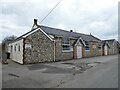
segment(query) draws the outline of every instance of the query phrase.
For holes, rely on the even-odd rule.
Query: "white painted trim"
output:
[[[39,28],[41,32],[42,30],[42,33],[48,37],[51,41],[56,41],[54,40],[45,32],[43,31],[45,30],[43,30],[40,28]]]
[[[38,30],[40,29],[38,28],[35,30],[34,30],[27,34],[21,37],[25,38]]]
[[[30,35],[38,30],[39,30],[52,41],[56,41],[54,40],[45,32],[43,32],[45,31],[40,28],[36,28],[38,29],[32,31],[26,35],[22,37],[24,38]]]
[[[70,46],[70,44],[61,44],[63,45]]]
[[[82,38],[80,36],[80,39],[84,45],[85,47],[86,45]]]
[[[84,50],[87,51],[91,51],[89,50]]]
[[[32,29],[33,31],[33,29],[37,29],[39,27],[35,24],[33,24]]]
[[[86,45],[82,39],[81,36],[80,38],[79,37],[75,45],[76,47],[76,44],[77,44],[79,40],[81,40],[85,47]]]
[[[75,46],[79,44],[78,43],[82,44],[80,46],[83,44],[78,40],[80,39],[78,39],[75,45]]]
[[[71,50],[62,50],[63,53],[74,52]]]

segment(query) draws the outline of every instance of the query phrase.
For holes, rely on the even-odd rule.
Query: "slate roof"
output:
[[[118,40],[117,43],[118,44],[120,45],[120,42]]]
[[[102,40],[105,41],[107,41],[112,42],[116,39],[110,39],[106,40]]]
[[[41,25],[37,25],[38,27],[39,29],[39,27],[45,32],[48,34],[50,34],[56,36],[61,36],[65,38],[73,37],[78,39],[80,36],[83,40],[88,41],[102,41],[96,37],[92,35],[85,34],[73,32],[68,31],[60,29],[50,27]],[[24,38],[22,37],[30,33],[35,30],[37,29],[34,29],[24,34],[17,38],[12,42],[14,42],[22,38]],[[10,43],[12,43],[11,41]]]
[[[105,44],[106,42],[110,47],[111,43],[112,45],[115,40],[118,46],[119,47],[120,47],[120,43],[114,39],[109,39],[107,40],[102,40],[101,44]]]
[[[77,38],[81,37],[83,40],[88,41],[102,41],[96,37],[92,35],[85,34],[73,32],[68,31],[60,29],[48,27],[46,26],[40,26],[40,25],[38,26],[48,34],[51,34],[55,36],[69,37],[73,37]]]
[[[107,41],[108,44],[112,44],[115,40],[116,39],[109,39],[107,40],[102,40],[102,43],[106,43]]]

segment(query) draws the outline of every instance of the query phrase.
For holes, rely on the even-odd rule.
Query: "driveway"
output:
[[[116,67],[118,57],[117,55],[114,55],[110,56],[102,56],[89,58],[85,58],[76,60],[63,61],[59,62],[45,63],[33,64],[25,65],[21,65],[14,62],[10,61],[8,65],[3,65],[2,69],[3,71],[3,88],[53,88],[60,87],[64,88],[69,87],[76,88],[74,87],[84,88],[89,87],[87,88],[94,87],[104,87],[113,88],[117,87],[117,81],[118,77],[117,70],[117,65]],[[101,86],[98,84],[105,82],[101,79],[105,79],[108,83],[110,78],[111,77],[113,77],[112,81],[114,79],[113,85],[110,84],[112,83],[102,84]],[[107,79],[106,77],[111,74],[114,76],[111,76],[108,78]],[[113,72],[110,72],[111,69]],[[75,84],[75,83],[79,83],[80,84]],[[96,82],[99,81],[100,79],[100,82]],[[100,70],[99,72],[97,71]],[[102,78],[103,77],[104,77],[106,78]],[[90,77],[90,81],[89,79]],[[113,74],[114,72],[114,75]],[[90,83],[91,82],[93,83]]]

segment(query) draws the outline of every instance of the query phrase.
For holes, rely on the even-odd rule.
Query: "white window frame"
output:
[[[62,44],[62,52],[71,52],[71,49],[70,44]],[[69,50],[66,49],[65,51],[63,48],[63,46],[68,46],[69,48]]]
[[[90,46],[88,42],[89,41],[86,41],[87,43],[88,44],[84,43],[86,44],[85,51],[90,51]],[[89,50],[86,50],[86,47],[89,47]]]
[[[64,43],[64,41],[62,41],[62,52],[72,52],[72,50],[70,44],[70,40],[69,40],[68,44]],[[68,46],[69,48],[69,50],[63,50],[63,46]]]
[[[98,47],[96,45],[92,45],[92,49],[93,47],[94,49]]]

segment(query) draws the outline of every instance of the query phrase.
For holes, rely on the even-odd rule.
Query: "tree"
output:
[[[8,46],[10,42],[14,41],[17,37],[13,35],[12,36],[8,36],[3,39],[1,44],[2,50],[2,60],[6,62],[6,52],[8,52]]]
[[[13,36],[8,36],[3,39],[2,42],[2,50],[3,52],[8,50],[8,44],[13,41],[17,38],[16,36],[12,35]]]
[[[2,42],[3,43],[8,43],[16,39],[17,37],[13,35],[12,36],[8,36],[3,39]]]

